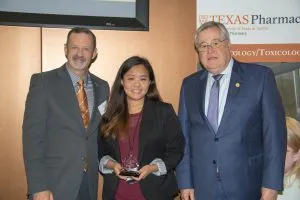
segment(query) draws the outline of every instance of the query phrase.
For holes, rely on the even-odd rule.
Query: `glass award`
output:
[[[136,181],[129,177],[139,177],[139,173],[138,171],[139,165],[137,159],[138,158],[131,153],[130,153],[123,159],[122,160],[122,171],[120,173],[121,176],[127,176],[126,181],[127,183],[131,184],[136,183]]]

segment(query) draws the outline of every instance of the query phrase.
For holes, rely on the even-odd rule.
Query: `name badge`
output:
[[[100,111],[101,116],[105,113],[107,104],[107,100],[103,101],[98,107],[99,113]]]

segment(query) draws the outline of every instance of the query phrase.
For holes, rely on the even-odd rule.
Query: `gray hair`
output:
[[[199,47],[199,34],[203,31],[210,28],[216,28],[220,30],[222,38],[227,40],[230,41],[229,33],[225,26],[221,23],[213,21],[208,21],[210,22],[206,22],[203,24],[198,28],[197,29],[195,33],[194,44],[195,49],[197,50]]]

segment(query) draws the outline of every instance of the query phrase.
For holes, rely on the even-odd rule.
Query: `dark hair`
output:
[[[69,42],[69,39],[72,33],[85,33],[91,36],[93,41],[93,46],[95,50],[96,48],[96,37],[92,31],[87,28],[81,27],[75,27],[71,29],[68,33],[67,38],[67,44],[66,42],[67,46]]]
[[[148,71],[150,82],[149,88],[145,98],[156,101],[162,101],[160,96],[156,85],[155,78],[152,66],[147,59],[142,57],[136,56],[132,56],[123,62],[117,74],[114,82],[112,88],[110,99],[109,99],[106,111],[102,118],[101,127],[101,133],[102,137],[107,138],[105,137],[111,136],[115,139],[117,137],[118,131],[123,130],[127,127],[128,117],[128,110],[127,97],[121,82],[126,72],[127,72],[133,67],[137,65],[143,65],[146,69]]]

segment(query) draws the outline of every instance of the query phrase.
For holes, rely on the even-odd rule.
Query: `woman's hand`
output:
[[[146,178],[149,174],[150,174],[157,171],[158,169],[158,168],[156,164],[149,164],[151,165],[146,165],[142,167],[139,171],[140,174],[139,177],[130,177],[133,179],[137,181],[139,181]]]
[[[107,168],[112,169],[117,177],[123,180],[126,180],[127,177],[125,176],[121,176],[119,175],[122,169],[121,165],[120,164],[120,163],[110,160],[109,160],[106,165]]]

